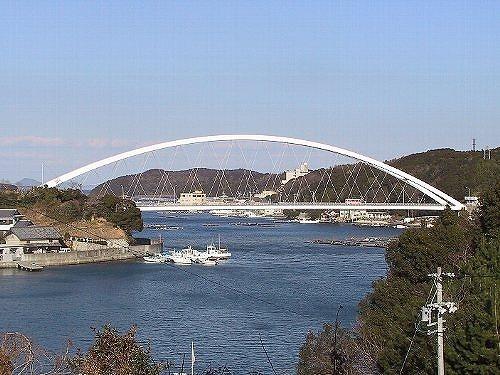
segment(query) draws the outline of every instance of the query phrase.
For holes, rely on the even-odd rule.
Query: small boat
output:
[[[192,259],[188,257],[180,251],[174,251],[176,250],[172,251],[168,258],[170,261],[176,264],[183,265],[191,265],[192,263]]]
[[[188,246],[188,247],[181,250],[180,252],[183,256],[192,260],[193,262],[206,260],[208,257],[206,253],[205,252],[201,252],[195,249],[194,249],[190,246]]]
[[[217,248],[214,244],[208,245],[206,249],[207,259],[216,261],[219,260],[225,260],[229,259],[232,255],[228,250],[227,248],[222,248],[221,245],[220,237],[219,235],[218,246]]]
[[[218,262],[217,260],[207,259],[198,259],[192,263],[197,264],[205,266],[214,266],[218,264]]]
[[[168,259],[165,255],[161,254],[153,254],[155,255],[148,256],[144,256],[143,258],[146,263],[163,263],[167,261]]]
[[[320,220],[319,219],[315,220],[309,219],[300,219],[298,222],[301,224],[315,224],[320,223]]]

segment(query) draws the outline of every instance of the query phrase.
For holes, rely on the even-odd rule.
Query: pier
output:
[[[351,237],[349,238],[340,240],[332,239],[314,239],[308,243],[327,245],[341,246],[358,247],[371,247],[386,248],[394,241],[398,238],[377,237],[373,237],[359,238]]]

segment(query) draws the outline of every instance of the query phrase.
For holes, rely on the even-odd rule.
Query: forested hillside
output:
[[[352,330],[329,324],[319,333],[310,332],[300,352],[298,375],[335,374],[436,374],[436,335],[427,335],[428,326],[420,321],[420,307],[431,301],[436,290],[429,275],[439,266],[446,272],[453,272],[455,276],[444,283],[444,300],[456,303],[458,309],[454,314],[445,314],[445,366],[447,374],[498,374],[500,367],[500,339],[498,328],[500,324],[500,300],[498,284],[500,276],[500,182],[481,194],[481,209],[473,219],[446,210],[433,228],[417,228],[405,231],[386,253],[388,268],[387,276],[375,282],[371,293],[361,302],[358,323]]]
[[[111,195],[107,195],[97,198],[90,198],[78,190],[71,189],[61,190],[54,188],[34,188],[28,191],[16,190],[10,190],[0,191],[0,208],[16,208],[28,219],[39,225],[56,226],[61,234],[69,236],[92,237],[98,239],[112,239],[130,237],[133,230],[142,230],[143,226],[141,214],[139,210],[132,201],[125,200]]]
[[[410,155],[390,161],[389,164],[406,172],[428,183],[454,197],[461,200],[468,192],[467,188],[471,188],[471,193],[476,195],[480,192],[483,191],[500,179],[500,148],[491,149],[491,160],[483,160],[483,151],[456,151],[452,149],[439,149]]]
[[[253,191],[279,187],[284,174],[263,173],[252,171],[250,179],[250,171],[243,169],[227,170],[222,173],[213,169],[200,168],[196,170],[196,177],[193,169],[178,171],[167,171],[156,169],[146,171],[140,175],[130,175],[119,177],[101,184],[92,190],[91,195],[110,193],[118,195],[123,191],[127,194],[146,195],[155,195],[161,191],[171,194],[175,193],[178,197],[181,192],[199,189],[210,195],[220,194],[235,195],[249,187],[241,186],[241,180],[246,181]],[[386,162],[428,183],[460,200],[471,190],[471,194],[476,194],[500,179],[500,148],[491,150],[491,160],[483,160],[483,151],[457,151],[450,149],[438,149],[410,155]],[[303,201],[312,200],[311,191],[317,191],[316,200],[331,201],[343,201],[347,198],[363,198],[367,201],[383,200],[392,189],[391,178],[384,178],[381,172],[365,171],[359,163],[349,165],[341,165],[326,169],[318,169],[311,172],[306,176],[290,182],[281,189],[290,195],[298,194]],[[383,189],[373,189],[363,196],[357,191],[341,190],[352,170],[357,176],[357,181],[360,186],[378,186],[372,182],[377,175]],[[336,187],[336,191],[332,188],[332,184]],[[168,181],[164,178],[168,174]],[[361,169],[357,174],[357,169]]]

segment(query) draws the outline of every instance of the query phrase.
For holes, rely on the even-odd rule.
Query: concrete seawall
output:
[[[65,253],[24,254],[23,253],[21,261],[33,263],[43,266],[48,266],[69,265],[113,261],[133,259],[139,257],[150,254],[159,253],[162,251],[162,244],[153,244],[149,245],[136,245],[127,247],[123,247],[99,249],[79,251],[72,251]],[[17,267],[17,262],[0,262],[0,268]]]

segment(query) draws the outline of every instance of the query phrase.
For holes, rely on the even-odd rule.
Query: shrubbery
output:
[[[140,210],[136,206],[134,202],[126,199],[119,198],[113,195],[107,195],[96,198],[89,198],[80,191],[75,189],[60,190],[56,188],[47,188],[34,188],[26,192],[16,191],[0,191],[0,208],[26,208],[43,214],[54,220],[64,223],[69,223],[84,219],[103,218],[125,231],[129,235],[134,229],[139,231],[143,229],[143,223]]]
[[[471,220],[463,213],[459,216],[450,211],[445,211],[435,227],[408,230],[385,252],[389,269],[386,277],[373,283],[373,290],[360,304],[360,312],[357,326],[339,342],[344,352],[349,353],[353,350],[358,353],[352,366],[338,370],[335,374],[399,374],[402,368],[404,374],[431,374],[436,372],[436,336],[426,336],[426,326],[418,326],[420,309],[427,301],[432,284],[428,274],[435,272],[438,265],[446,272],[455,272],[457,278],[445,284],[445,300],[452,300],[458,304],[458,312],[446,316],[445,349],[445,365],[447,374],[496,374],[500,366],[500,343],[497,330],[500,307],[497,285],[500,272],[500,182],[482,195],[480,216],[475,220]],[[334,374],[334,372],[319,372],[315,364],[324,363],[324,368],[331,369],[332,362],[328,354],[334,350],[331,341],[331,327],[326,325],[324,330],[317,335],[309,334],[300,354],[299,375]]]

